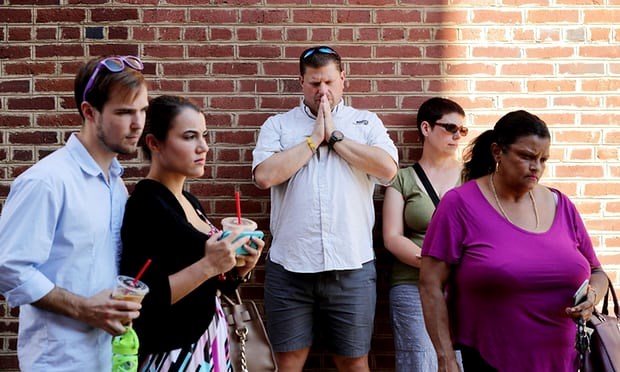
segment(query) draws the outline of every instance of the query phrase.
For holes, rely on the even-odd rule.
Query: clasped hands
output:
[[[311,137],[312,141],[318,145],[322,144],[323,142],[327,143],[332,133],[335,129],[330,103],[327,96],[323,95],[321,99],[320,103],[316,117],[315,125]]]

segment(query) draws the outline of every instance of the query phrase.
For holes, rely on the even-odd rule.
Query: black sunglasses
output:
[[[467,136],[468,132],[468,128],[466,127],[451,123],[442,123],[434,122],[433,125],[437,125],[441,127],[445,130],[453,135],[457,133],[458,132],[462,137]]]
[[[326,46],[323,46],[319,47],[315,47],[308,50],[302,55],[302,59],[305,59],[318,52],[320,53],[327,54],[332,54],[338,56],[338,53],[331,48]]]

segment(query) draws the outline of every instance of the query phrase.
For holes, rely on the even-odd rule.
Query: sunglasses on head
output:
[[[91,76],[88,81],[83,93],[83,101],[86,101],[86,96],[94,84],[96,77],[103,66],[109,71],[114,73],[123,71],[126,66],[139,71],[143,70],[144,66],[141,60],[137,57],[128,55],[129,56],[122,56],[108,57],[100,61],[97,65]]]
[[[468,133],[468,128],[466,127],[451,123],[442,123],[434,122],[433,125],[436,125],[441,127],[448,132],[453,135],[457,133],[458,132],[463,137],[467,135]]]
[[[320,53],[327,54],[331,54],[338,55],[336,51],[329,47],[323,46],[319,47],[315,47],[308,50],[303,54],[302,59],[305,59],[318,52]]]

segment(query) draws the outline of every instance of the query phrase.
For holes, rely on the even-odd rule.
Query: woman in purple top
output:
[[[465,157],[464,178],[468,182],[444,195],[432,220],[423,243],[420,288],[426,327],[437,353],[440,371],[458,372],[453,346],[461,350],[465,371],[519,371],[554,372],[577,371],[578,355],[575,349],[576,327],[575,318],[590,319],[595,304],[601,299],[607,288],[607,277],[601,268],[584,225],[573,203],[559,191],[538,184],[549,155],[550,135],[545,123],[539,118],[525,111],[514,111],[502,117],[493,129],[482,133],[469,147]],[[585,301],[575,306],[572,297],[582,282],[589,278],[590,284]]]

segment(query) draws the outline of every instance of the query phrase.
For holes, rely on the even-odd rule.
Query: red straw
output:
[[[240,200],[240,196],[238,191],[236,191],[235,194],[236,204],[236,208],[238,224],[241,225],[241,215]]]
[[[134,288],[138,281],[144,273],[147,268],[150,264],[152,260],[149,258],[138,273],[134,279],[132,283],[132,288],[133,286]]]

